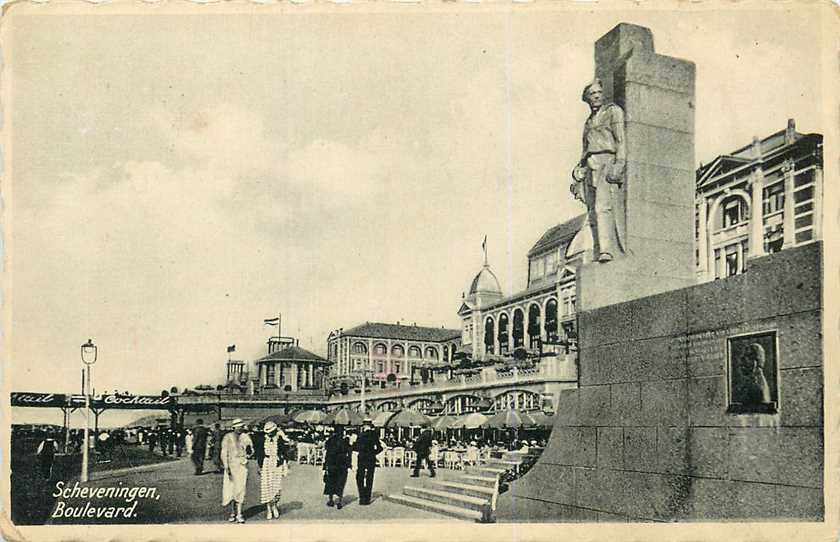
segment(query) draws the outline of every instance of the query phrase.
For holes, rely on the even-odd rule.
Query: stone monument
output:
[[[694,284],[694,123],[695,67],[693,63],[655,53],[651,30],[622,22],[595,43],[595,80],[585,88],[583,99],[589,104],[592,113],[584,129],[583,159],[574,172],[573,193],[588,205],[588,226],[592,229],[593,255],[577,272],[577,301],[579,310],[589,310]]]

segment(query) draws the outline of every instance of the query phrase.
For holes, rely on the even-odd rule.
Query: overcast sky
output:
[[[6,27],[4,53],[11,94],[12,184],[6,199],[12,325],[7,335],[10,359],[5,375],[17,391],[79,392],[79,345],[91,337],[99,347],[95,388],[143,393],[221,381],[227,345],[236,343],[238,356],[251,360],[263,354],[270,329],[261,320],[283,313],[284,333],[299,337],[304,347],[324,354],[328,331],[370,320],[456,327],[459,299],[482,263],[481,241],[487,234],[490,263],[508,293],[525,287],[527,250],[546,229],[583,211],[568,195],[569,173],[580,151],[580,130],[589,110],[578,96],[593,72],[593,42],[622,20],[651,27],[658,52],[697,63],[696,161],[706,161],[783,128],[792,116],[801,132],[820,132],[819,16],[810,11],[714,12],[553,12],[518,6],[514,13],[421,12],[317,14],[294,11],[273,15],[135,16],[17,16]]]

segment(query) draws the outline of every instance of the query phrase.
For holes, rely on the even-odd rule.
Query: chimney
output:
[[[787,125],[785,133],[785,144],[790,144],[795,141],[796,127],[795,123],[795,119],[791,118],[787,120]]]

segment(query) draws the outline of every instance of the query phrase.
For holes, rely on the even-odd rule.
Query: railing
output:
[[[382,389],[367,389],[365,395],[368,399],[405,395],[406,393],[417,394],[434,393],[454,389],[467,388],[498,383],[507,385],[514,382],[537,380],[575,380],[577,377],[574,359],[575,353],[551,358],[544,358],[538,365],[524,369],[513,368],[501,372],[491,368],[486,368],[476,375],[461,375],[449,380],[438,380],[424,384],[420,383],[409,387],[405,386]],[[333,396],[334,399],[359,400],[359,394],[355,393],[344,396]]]

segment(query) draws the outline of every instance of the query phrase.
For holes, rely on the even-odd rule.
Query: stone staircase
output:
[[[436,478],[422,476],[414,479],[404,487],[402,494],[393,494],[386,497],[390,501],[460,519],[486,523],[494,522],[496,505],[500,486],[500,478],[507,473],[516,473],[525,456],[514,452],[508,452],[500,459],[492,459],[477,466],[466,466],[464,470],[450,470],[438,469]]]

